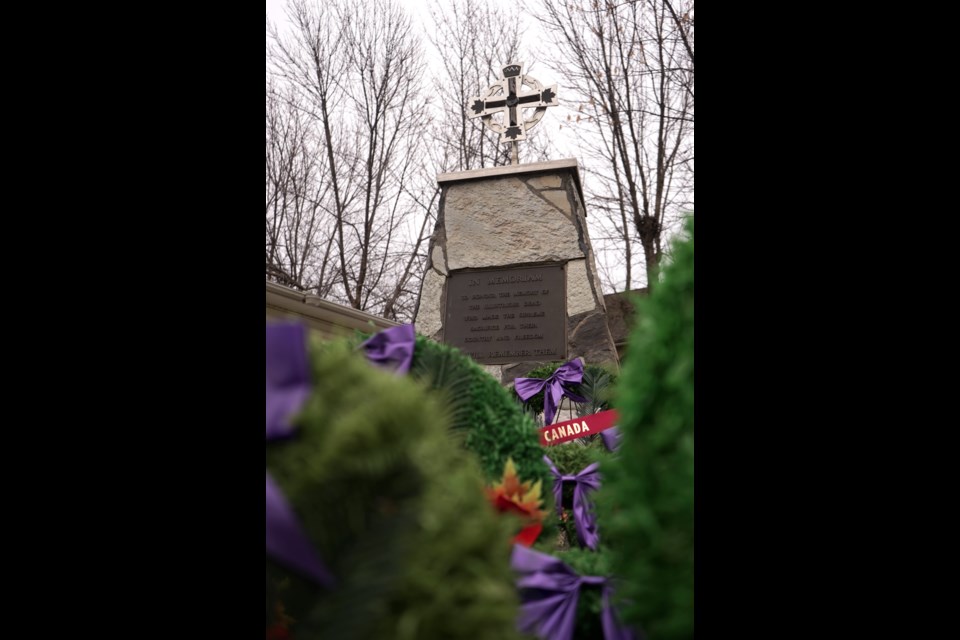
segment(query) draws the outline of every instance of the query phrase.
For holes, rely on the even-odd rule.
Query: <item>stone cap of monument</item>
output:
[[[578,162],[576,158],[568,158],[543,162],[513,165],[509,165],[438,174],[437,179],[438,184],[442,186],[460,182],[490,178],[545,173],[555,173],[559,170],[571,170],[580,200],[584,202],[584,197],[580,175]]]

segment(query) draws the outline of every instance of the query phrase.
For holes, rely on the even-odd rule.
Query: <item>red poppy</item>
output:
[[[521,516],[527,524],[514,539],[515,542],[528,547],[532,545],[542,530],[542,522],[548,513],[542,509],[541,486],[540,480],[534,484],[529,481],[520,483],[513,460],[508,458],[506,463],[502,481],[489,488],[485,489],[486,494],[492,505],[501,513],[515,513]]]

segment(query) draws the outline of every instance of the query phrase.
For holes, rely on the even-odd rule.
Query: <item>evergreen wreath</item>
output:
[[[520,409],[514,399],[513,393],[502,386],[473,360],[457,349],[417,335],[413,360],[409,376],[427,387],[443,404],[450,429],[462,439],[463,446],[475,455],[488,482],[499,480],[502,476],[507,460],[512,458],[521,479],[532,482],[541,481],[545,488],[552,486],[552,476],[542,459],[543,451],[539,443],[539,434],[534,420]],[[354,338],[354,344],[358,345],[370,336],[361,334]],[[553,507],[551,499],[547,507]]]
[[[572,392],[586,399],[586,403],[574,403],[578,418],[612,408],[613,393],[617,380],[617,374],[602,366],[585,363],[582,380],[579,384],[565,385]],[[514,394],[515,400],[522,405],[524,412],[533,415],[541,414],[544,410],[544,392],[540,392],[525,402]],[[523,377],[546,379],[565,363],[553,362],[532,370]]]
[[[615,566],[625,582],[618,594],[630,603],[624,610],[624,619],[644,628],[652,640],[685,640],[693,637],[694,557],[694,236],[692,217],[687,225],[688,240],[677,244],[673,262],[664,269],[663,279],[647,299],[637,301],[641,320],[631,333],[621,384],[624,391],[617,400],[622,438],[617,455],[601,464],[605,484],[597,503],[606,539],[610,542]]]
[[[296,420],[296,435],[288,440],[267,443],[266,462],[268,470],[292,506],[310,540],[338,583],[326,590],[267,558],[267,629],[268,637],[298,640],[389,638],[412,640],[423,638],[516,638],[515,623],[517,599],[509,566],[510,522],[496,516],[484,497],[482,476],[474,459],[450,439],[445,412],[436,398],[412,380],[375,369],[344,342],[312,346],[310,355],[314,389]]]

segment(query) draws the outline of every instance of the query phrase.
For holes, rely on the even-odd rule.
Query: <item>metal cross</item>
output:
[[[473,96],[468,99],[467,114],[470,118],[481,118],[484,124],[492,130],[501,134],[501,142],[512,142],[512,151],[511,164],[518,164],[518,152],[517,141],[526,139],[526,131],[536,125],[542,118],[548,106],[558,106],[556,84],[544,88],[538,80],[523,74],[523,63],[514,63],[503,66],[503,78],[488,88],[483,96]],[[526,120],[523,113],[525,108],[536,108],[532,117]],[[502,114],[502,122],[498,123],[494,119],[494,114]],[[529,91],[523,92],[523,85],[530,87]]]

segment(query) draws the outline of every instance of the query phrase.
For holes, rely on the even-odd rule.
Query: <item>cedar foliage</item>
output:
[[[313,544],[339,583],[325,591],[267,559],[267,627],[278,621],[278,603],[293,620],[290,629],[295,640],[389,638],[408,640],[424,638],[502,639],[518,637],[514,627],[517,603],[509,561],[510,522],[497,517],[484,498],[482,476],[473,459],[448,438],[448,428],[441,405],[414,381],[377,370],[342,342],[311,348],[314,391],[296,420],[297,432],[291,440],[267,443],[266,466],[294,508]]]
[[[689,239],[676,247],[675,259],[664,271],[663,281],[647,299],[637,301],[642,320],[632,331],[617,404],[623,436],[618,455],[601,464],[605,485],[597,499],[603,534],[611,545],[613,564],[624,581],[618,592],[628,603],[623,610],[625,619],[642,626],[650,640],[685,640],[693,637],[694,497],[694,263],[693,222],[691,218],[687,230]]]
[[[542,460],[543,451],[539,443],[539,434],[533,418],[522,411],[515,401],[513,392],[505,389],[475,362],[459,350],[417,335],[410,377],[423,383],[441,401],[449,421],[449,427],[462,441],[464,447],[476,456],[487,482],[491,483],[500,479],[507,459],[512,457],[521,479],[535,482],[540,480],[546,490],[552,485],[552,476]],[[356,340],[356,344],[370,336],[361,335]]]

